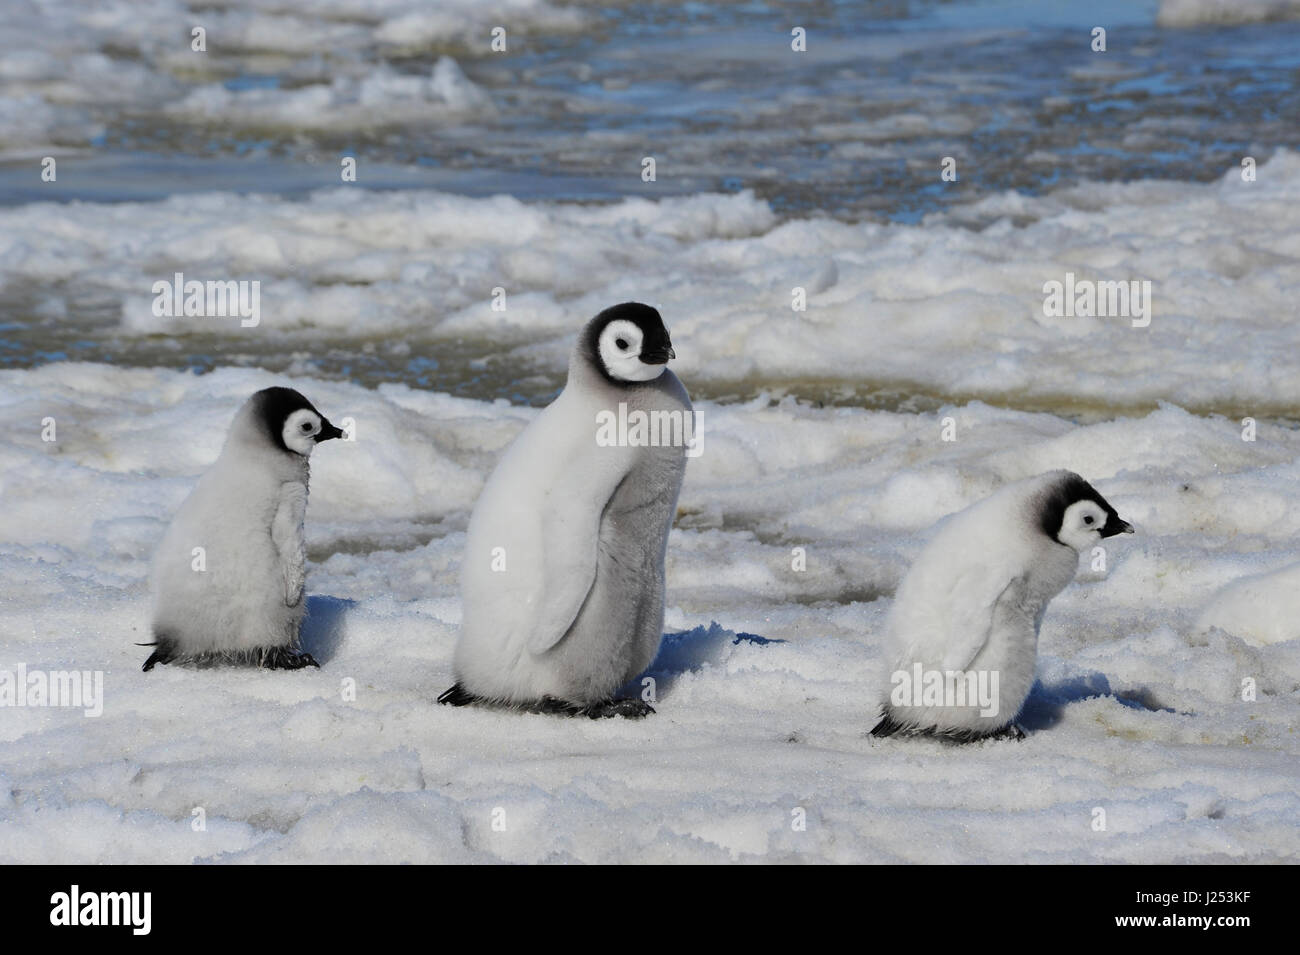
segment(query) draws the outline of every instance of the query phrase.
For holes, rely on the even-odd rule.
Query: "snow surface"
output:
[[[223,369],[208,375],[67,363],[0,373],[0,635],[0,668],[104,670],[105,705],[98,719],[67,708],[0,710],[0,859],[6,862],[736,861],[1123,862],[1295,861],[1300,853],[1300,639],[1261,645],[1197,623],[1205,600],[1234,581],[1295,560],[1300,433],[1264,422],[1249,443],[1237,421],[1167,406],[1084,427],[1059,418],[968,403],[924,415],[779,403],[699,404],[705,431],[704,455],[691,461],[669,550],[667,639],[655,666],[660,712],[643,722],[569,720],[435,705],[448,682],[458,616],[457,568],[470,506],[498,453],[536,411],[392,386],[293,380],[331,419],[354,418],[357,440],[323,445],[313,459],[306,644],[324,666],[304,673],[163,668],[144,675],[148,561],[172,512],[217,450],[236,407],[252,390],[284,380],[257,370]],[[1079,578],[1049,608],[1042,631],[1039,687],[1025,716],[1028,740],[967,746],[869,737],[889,596],[934,522],[1007,481],[1058,466],[1087,475],[1140,533],[1110,546],[1105,573],[1083,561]],[[56,419],[57,442],[40,440],[45,417]],[[940,440],[944,417],[955,419],[957,441]],[[794,547],[806,548],[807,570],[792,570]],[[195,808],[205,810],[206,831],[192,831]],[[1256,700],[1242,700],[1245,679],[1256,683]]]
[[[1246,577],[1235,581],[1214,597],[1205,609],[1198,623],[1198,630],[1211,631],[1216,628],[1238,635],[1251,646],[1265,646],[1300,637],[1300,564],[1290,564],[1274,571]]]

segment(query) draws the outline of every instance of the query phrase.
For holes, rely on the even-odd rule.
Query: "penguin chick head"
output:
[[[1081,552],[1097,544],[1101,539],[1123,533],[1133,533],[1134,529],[1129,523],[1121,519],[1116,511],[1091,485],[1078,475],[1071,472],[1062,472],[1060,477],[1048,487],[1042,504],[1041,525],[1044,532],[1058,542]]]
[[[343,432],[332,424],[297,390],[281,387],[271,387],[257,392],[250,400],[254,420],[267,440],[280,450],[307,458],[318,442],[341,437]]]
[[[583,334],[583,350],[607,380],[621,384],[650,381],[659,377],[665,369],[668,361],[676,357],[666,328],[658,311],[647,305],[629,302],[606,308],[587,324]]]

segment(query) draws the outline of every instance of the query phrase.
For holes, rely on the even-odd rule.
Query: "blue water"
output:
[[[1183,30],[1156,28],[1154,0],[1014,3],[1002,0],[943,3],[635,4],[599,13],[597,26],[577,36],[532,37],[504,56],[457,49],[454,54],[469,77],[492,94],[498,115],[463,117],[453,123],[410,123],[362,132],[213,125],[128,106],[102,118],[107,129],[89,152],[64,160],[58,198],[116,201],[215,189],[296,195],[338,182],[338,156],[355,154],[364,167],[363,189],[436,188],[474,196],[505,192],[524,198],[592,201],[752,189],[782,215],[917,222],[926,214],[1010,188],[1034,194],[1084,179],[1214,179],[1249,151],[1261,162],[1277,145],[1300,147],[1300,22]],[[50,199],[29,161],[0,163],[0,205]],[[259,73],[240,62],[222,82],[233,90],[287,88],[291,71]],[[388,62],[401,71],[427,75],[440,52]],[[640,157],[654,154],[660,168],[656,184],[640,181]],[[945,155],[958,159],[959,182],[941,183],[938,164]],[[790,28],[807,30],[808,52],[790,51]],[[1108,52],[1090,50],[1092,27],[1107,28]],[[920,126],[890,133],[888,126],[903,116],[919,117]],[[626,137],[616,149],[592,137]],[[1026,162],[1031,153],[1055,157],[1053,162]]]

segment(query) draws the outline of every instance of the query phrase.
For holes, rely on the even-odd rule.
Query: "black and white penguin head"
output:
[[[1060,476],[1050,484],[1041,503],[1041,526],[1043,531],[1057,542],[1081,552],[1095,546],[1101,539],[1123,533],[1133,533],[1134,529],[1129,523],[1121,519],[1116,511],[1091,485],[1078,475],[1071,472],[1062,472]]]
[[[606,379],[621,384],[651,381],[659,377],[665,369],[668,361],[676,357],[666,328],[658,311],[647,305],[629,302],[607,308],[590,321],[584,331],[584,351]]]
[[[307,457],[319,442],[341,437],[343,432],[332,424],[298,391],[283,387],[271,387],[258,392],[250,399],[255,426],[260,428],[272,445],[283,451]]]

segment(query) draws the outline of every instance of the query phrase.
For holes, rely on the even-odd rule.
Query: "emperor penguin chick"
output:
[[[1105,538],[1134,530],[1090,484],[1073,472],[1058,470],[1008,485],[986,499],[947,519],[919,556],[898,589],[888,623],[888,645],[893,668],[881,722],[871,731],[874,736],[929,735],[960,743],[997,735],[1024,738],[1015,721],[1034,683],[1039,629],[1048,604],[1075,576],[1079,554]]]
[[[246,662],[269,668],[296,669],[318,663],[309,655],[295,650],[304,609],[305,547],[303,527],[308,495],[309,457],[317,443],[343,435],[297,390],[276,386],[257,392],[238,410],[220,455],[178,510],[154,558],[153,581],[155,600],[153,620],[154,651],[142,667],[147,672],[160,662]]]
[[[664,615],[666,542],[673,520],[695,420],[686,390],[665,364],[676,355],[658,311],[643,304],[625,303],[604,310],[586,325],[571,356],[566,386],[506,451],[483,489],[470,519],[462,575],[463,621],[454,659],[456,684],[438,698],[445,704],[482,703],[543,712],[637,718],[655,711],[642,700],[612,699],[617,688],[644,671],[658,652]],[[650,439],[637,421],[670,430],[665,440]]]

